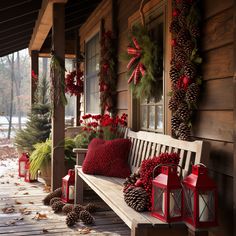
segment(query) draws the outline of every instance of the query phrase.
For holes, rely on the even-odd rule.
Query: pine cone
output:
[[[195,38],[195,39],[200,37],[200,28],[198,26],[192,25],[190,27],[190,33],[193,38]]]
[[[52,205],[52,210],[56,213],[57,213],[61,212],[63,207],[65,204],[61,201],[56,201],[58,202],[54,202]]]
[[[62,208],[62,212],[67,215],[68,213],[72,212],[73,208],[74,208],[73,204],[65,204]]]
[[[186,102],[193,105],[196,105],[197,103],[198,96],[200,91],[199,86],[198,84],[194,83],[192,83],[188,88],[186,94]]]
[[[124,186],[125,186],[129,184],[134,185],[136,183],[137,179],[141,178],[140,177],[140,174],[138,173],[133,173],[128,177],[126,178],[124,184],[123,182]]]
[[[72,211],[73,212],[68,213],[68,214],[66,218],[66,223],[68,227],[69,227],[73,226],[76,222],[78,218],[76,213]]]
[[[178,105],[182,102],[185,96],[185,90],[183,89],[177,89],[179,90],[175,90],[172,96],[173,97],[173,101],[174,99]]]
[[[84,208],[82,205],[78,204],[79,205],[74,206],[73,210],[77,215],[79,217],[80,212],[85,209]]]
[[[80,216],[79,217],[81,221],[82,219],[83,223],[88,224],[93,224],[94,223],[94,219],[88,211],[84,210],[83,209],[80,213]]]
[[[172,65],[170,71],[170,78],[172,83],[176,84],[178,81],[180,76],[180,72],[179,71],[176,67]]]
[[[189,2],[184,0],[180,1],[182,2],[179,2],[178,7],[180,9],[181,13],[185,15],[189,14],[189,13],[191,6]]]
[[[50,205],[51,207],[54,202],[61,201],[61,197],[55,197],[51,199],[50,201]]]
[[[178,138],[181,140],[189,140],[190,138],[190,127],[186,124],[185,123],[181,123],[177,132]]]
[[[181,29],[177,20],[173,20],[170,25],[169,30],[171,33],[177,34],[180,30]]]
[[[190,119],[191,112],[188,107],[188,104],[186,102],[182,102],[184,103],[181,103],[176,112],[178,115],[182,120],[183,121],[188,121],[189,117]]]
[[[43,200],[44,205],[48,205],[50,204],[50,200],[55,197],[61,197],[62,193],[62,189],[61,187],[57,189],[47,195]]]
[[[177,46],[176,46],[173,51],[174,55],[174,58],[175,64],[182,65],[184,65],[187,59],[186,56],[181,47]]]
[[[187,22],[186,16],[185,12],[181,12],[178,17],[178,23],[181,28],[186,28]]]
[[[147,209],[148,199],[148,195],[146,191],[143,188],[139,187],[130,187],[124,194],[124,199],[128,206],[132,207],[134,209],[139,212],[145,211]]]
[[[196,66],[190,62],[187,62],[184,66],[184,72],[185,76],[186,76],[191,80],[193,80],[195,78],[196,74]]]
[[[192,54],[194,47],[194,45],[192,44],[188,44],[184,46],[183,49],[185,53],[187,56],[188,57],[190,57]]]
[[[88,203],[84,208],[86,210],[90,213],[91,213],[95,212],[98,208],[98,206],[96,206],[96,205],[92,203]]]
[[[174,132],[176,132],[178,129],[181,123],[180,116],[179,118],[178,114],[174,114],[171,119],[171,127]]]
[[[178,101],[175,100],[173,96],[172,96],[169,101],[168,106],[171,111],[173,111],[177,110],[178,106],[179,102],[178,104]]]
[[[181,45],[179,46],[183,47],[187,45],[191,45],[192,41],[191,43],[191,38],[189,33],[188,30],[184,29],[183,29],[178,33],[177,37],[177,41],[178,45]]]

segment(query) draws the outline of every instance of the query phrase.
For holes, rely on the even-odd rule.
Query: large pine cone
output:
[[[147,210],[148,199],[149,199],[147,192],[144,189],[140,187],[130,187],[124,194],[124,199],[128,206],[129,206],[139,212],[141,212]]]
[[[172,96],[174,100],[175,100],[177,104],[180,104],[183,100],[185,96],[185,90],[183,89],[177,89],[179,90],[175,90]]]
[[[173,20],[170,25],[169,30],[171,33],[177,34],[180,30],[181,29],[177,20]]]
[[[176,111],[178,107],[179,102],[175,99],[174,98],[173,96],[172,96],[169,101],[168,106],[171,111]]]
[[[194,47],[194,45],[192,44],[188,44],[184,46],[183,49],[185,53],[187,56],[188,57],[190,57],[192,54]]]
[[[55,197],[51,199],[50,201],[50,205],[51,207],[54,202],[61,201],[61,197]]]
[[[80,220],[81,220],[86,224],[93,224],[94,223],[94,219],[88,211],[84,210],[80,212],[80,217],[79,215]]]
[[[172,130],[176,133],[177,129],[178,130],[181,123],[181,121],[180,117],[176,114],[174,114],[171,119],[171,126]]]
[[[140,178],[140,174],[138,173],[133,173],[128,177],[126,178],[124,183],[123,184],[124,186],[129,185],[134,185],[139,178]]]
[[[88,203],[84,208],[86,210],[90,213],[91,213],[95,212],[98,208],[98,206],[92,203]]]
[[[191,37],[188,30],[184,29],[183,29],[178,33],[177,37],[177,41],[178,45],[181,45],[179,46],[183,47],[187,45],[189,45],[193,42],[191,42]]]
[[[74,208],[73,204],[65,204],[62,209],[62,212],[67,215],[68,213],[72,212],[73,208]]]
[[[192,105],[195,105],[196,106],[199,93],[200,92],[199,85],[195,83],[192,83],[188,88],[186,94],[186,102],[187,102]]]
[[[66,223],[68,227],[69,227],[73,226],[76,222],[78,218],[76,213],[72,211],[73,212],[68,213],[68,214],[66,218]]]
[[[52,210],[56,213],[57,213],[61,212],[63,207],[63,206],[66,204],[61,201],[56,201],[58,202],[54,202],[52,205]]]
[[[181,103],[176,112],[178,115],[182,120],[183,121],[188,121],[189,117],[190,119],[191,112],[188,107],[188,104],[186,102],[182,102],[184,103]]]
[[[74,206],[73,210],[77,215],[79,217],[81,211],[85,209],[84,208],[82,205],[78,204],[75,206]]]
[[[191,80],[193,80],[195,78],[196,74],[196,66],[190,62],[187,62],[184,66],[184,72],[185,76],[186,76]]]
[[[44,205],[49,205],[50,204],[50,200],[55,197],[61,197],[62,193],[62,188],[61,187],[55,190],[51,193],[48,194],[43,200]]]
[[[180,72],[176,67],[172,65],[170,71],[170,78],[172,83],[176,84],[178,81],[180,77]]]
[[[186,141],[190,140],[190,127],[185,123],[181,123],[178,130],[177,134],[179,139],[182,140],[188,140]]]
[[[187,59],[185,54],[181,47],[176,46],[173,51],[174,55],[174,59],[176,64],[180,65],[184,65]]]

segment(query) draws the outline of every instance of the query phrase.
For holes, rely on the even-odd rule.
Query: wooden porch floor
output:
[[[97,204],[99,204],[101,210],[93,214],[95,220],[95,224],[91,226],[86,226],[79,221],[73,228],[68,228],[65,222],[65,216],[61,214],[54,214],[50,206],[45,206],[42,204],[42,200],[47,193],[42,182],[28,183],[24,182],[23,178],[18,178],[17,159],[8,159],[0,162],[0,236],[11,235],[25,236],[28,235],[79,235],[84,234],[93,236],[94,235],[130,235],[130,230],[117,215],[113,212],[102,202],[96,197]],[[13,213],[4,214],[4,208],[14,211]],[[48,217],[45,219],[38,219],[40,215]],[[91,193],[89,197],[87,201],[91,201]]]

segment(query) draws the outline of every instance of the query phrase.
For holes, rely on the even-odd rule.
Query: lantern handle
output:
[[[206,167],[206,165],[202,163],[198,163],[195,165],[200,166]]]
[[[180,174],[180,176],[182,176],[182,172],[183,170],[182,166],[181,166],[177,164],[174,164],[169,163],[165,164],[158,164],[158,165],[154,167],[153,172],[153,180],[155,177],[155,172],[158,167],[165,166],[172,166],[179,167],[181,171]]]

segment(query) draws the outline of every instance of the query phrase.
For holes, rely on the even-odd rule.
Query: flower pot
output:
[[[40,177],[46,182],[44,183],[48,186],[51,186],[51,163],[50,161],[46,161],[48,162],[44,164],[40,169]]]

